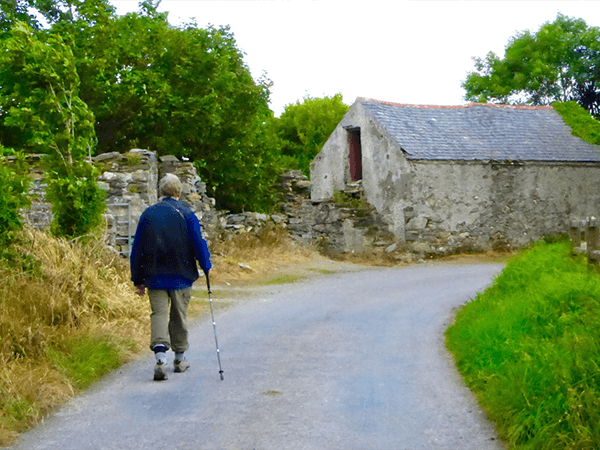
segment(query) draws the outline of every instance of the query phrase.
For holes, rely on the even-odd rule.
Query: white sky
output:
[[[456,105],[464,103],[461,82],[473,68],[472,56],[483,57],[491,50],[503,57],[505,47],[510,37],[526,29],[536,32],[544,22],[555,20],[558,12],[572,17],[584,19],[589,26],[600,26],[600,1],[422,1],[388,0],[163,0],[158,11],[169,11],[169,21],[175,25],[194,17],[199,27],[230,25],[238,46],[245,53],[244,60],[257,80],[264,72],[274,83],[271,93],[271,108],[278,117],[287,106],[307,96],[320,97],[341,93],[345,103],[352,104],[357,97],[367,97],[385,101],[413,104]],[[111,0],[119,15],[138,10],[138,0]]]

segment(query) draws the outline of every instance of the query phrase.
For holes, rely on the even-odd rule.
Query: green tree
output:
[[[35,17],[29,13],[30,2],[26,0],[0,0],[0,40],[7,36],[8,33],[14,24],[18,21],[26,22],[31,26],[35,28],[39,28],[39,24]]]
[[[273,190],[272,163],[278,149],[265,144],[265,128],[261,123],[267,120],[270,83],[268,79],[254,80],[228,27],[199,29],[193,22],[178,28],[168,23],[166,14],[157,12],[158,1],[141,2],[139,12],[117,17],[106,0],[95,0],[83,2],[47,0],[43,13],[52,25],[52,31],[69,37],[81,82],[80,97],[94,111],[98,153],[113,151],[125,152],[134,147],[146,148],[165,154],[188,157],[194,160],[212,195],[216,197],[220,207],[236,210],[247,209],[264,209],[267,204],[273,206]]]
[[[337,94],[332,97],[314,98],[308,96],[304,98],[302,102],[298,101],[294,104],[288,105],[280,118],[276,120],[276,129],[281,142],[281,152],[285,168],[302,170],[305,175],[309,175],[309,167],[310,163],[318,153],[336,127],[350,107],[342,102],[342,94]]]
[[[275,167],[279,150],[268,126],[270,113],[268,106],[271,82],[265,78],[254,80],[228,27],[199,29],[194,22],[177,28],[169,25],[166,14],[157,12],[158,1],[140,2],[140,12],[118,17],[107,0],[29,0],[29,5],[37,8],[51,26],[50,30],[41,30],[35,33],[41,36],[60,36],[71,48],[79,81],[78,96],[94,114],[98,153],[113,151],[125,152],[134,147],[145,148],[164,154],[189,157],[196,162],[202,177],[221,207],[233,210],[273,208],[274,202]],[[10,105],[0,110],[0,142],[7,146],[33,151],[30,138],[23,130],[17,134],[7,123],[5,117]]]
[[[72,237],[83,235],[101,223],[104,209],[103,192],[97,186],[95,180],[95,170],[89,161],[95,144],[94,116],[85,103],[78,97],[79,81],[72,52],[60,36],[48,31],[34,32],[26,23],[18,22],[12,28],[7,39],[3,41],[6,50],[0,54],[0,109],[5,127],[16,135],[21,148],[47,155],[45,159],[47,168],[48,190],[47,197],[53,204],[54,221],[53,229],[56,234]]]
[[[525,30],[510,39],[503,59],[491,51],[484,59],[474,58],[475,70],[469,73],[462,85],[466,92],[465,99],[470,101],[521,104],[548,105],[556,101],[576,101],[594,115],[600,115],[600,27],[588,27],[584,20],[567,17],[559,13],[555,21],[544,23],[536,33]]]
[[[281,196],[275,187],[281,174],[280,143],[274,128],[273,113],[265,106],[254,119],[245,136],[239,141],[231,140],[227,143],[237,151],[231,153],[221,179],[222,183],[217,191],[218,196],[225,208],[234,211],[245,211],[272,212],[279,208]],[[248,165],[248,161],[252,161],[252,165]]]

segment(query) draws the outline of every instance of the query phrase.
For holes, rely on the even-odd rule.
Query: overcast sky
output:
[[[352,104],[358,96],[400,103],[438,105],[456,105],[464,103],[461,82],[473,67],[472,56],[483,57],[491,50],[502,56],[509,37],[526,29],[536,32],[542,23],[555,20],[558,12],[585,20],[589,26],[600,26],[600,1],[417,1],[395,0],[246,0],[242,1],[190,0],[163,0],[158,10],[169,12],[169,21],[176,25],[195,17],[199,28],[208,25],[230,25],[238,46],[245,54],[244,59],[257,80],[264,72],[273,82],[271,108],[278,117],[286,106],[300,100],[305,96],[319,97],[341,93],[345,103]],[[138,0],[111,0],[119,15],[138,10]]]

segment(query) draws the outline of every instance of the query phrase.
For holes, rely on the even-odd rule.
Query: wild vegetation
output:
[[[556,102],[552,104],[553,108],[559,113],[565,122],[572,130],[572,134],[593,145],[600,145],[600,123],[597,118],[591,115],[582,107],[574,101],[570,101],[568,102]]]
[[[229,27],[199,28],[194,22],[178,27],[169,24],[167,14],[157,12],[158,0],[141,1],[139,12],[118,16],[108,0],[68,1],[11,0],[0,2],[0,44],[5,51],[0,51],[0,145],[28,153],[50,153],[53,158],[48,164],[49,173],[55,175],[50,190],[71,203],[70,209],[75,212],[82,199],[96,205],[93,177],[84,161],[85,156],[114,151],[124,153],[135,147],[191,158],[220,208],[235,212],[246,210],[265,212],[277,209],[279,199],[275,186],[282,169],[303,169],[308,175],[308,163],[320,148],[348,108],[339,95],[320,99],[308,98],[289,106],[279,120],[269,108],[271,81],[265,77],[254,80]]]
[[[127,270],[122,259],[109,252],[100,241],[70,241],[51,237],[48,233],[26,230],[13,233],[13,244],[10,250],[10,257],[0,260],[0,304],[0,444],[7,444],[16,434],[44,416],[49,410],[127,360],[134,353],[146,346],[146,329],[149,325],[149,311],[147,302],[135,295],[126,276]]]
[[[600,276],[597,270],[591,267],[585,257],[573,257],[568,240],[537,242],[511,260],[492,286],[460,310],[454,324],[446,331],[447,345],[453,354],[459,370],[491,420],[495,423],[500,437],[513,449],[594,449],[600,446],[600,304]]]

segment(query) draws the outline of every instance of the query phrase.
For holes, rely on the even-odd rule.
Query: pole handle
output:
[[[213,293],[212,292],[210,284],[209,276],[209,272],[207,271],[203,272],[205,273],[207,285],[207,289],[209,294]]]

